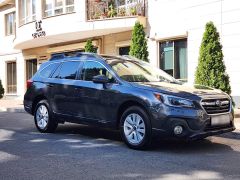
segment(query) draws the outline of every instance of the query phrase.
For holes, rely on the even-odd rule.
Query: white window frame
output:
[[[75,7],[75,1],[75,0],[74,1],[74,3],[71,5],[66,5],[66,0],[62,0],[63,3],[62,6],[56,6],[55,0],[50,0],[50,1],[52,5],[52,9],[49,9],[45,10],[45,1],[42,1],[43,4],[42,5],[43,9],[42,14],[44,18],[45,18],[53,16],[61,15],[64,14],[71,13],[73,12],[67,12],[66,9],[70,7]],[[63,12],[59,14],[56,14],[55,11],[60,9],[63,9]],[[47,16],[48,15],[44,14],[48,12],[51,12],[51,15]],[[74,11],[75,11],[74,9],[73,13]]]
[[[5,34],[6,36],[15,35],[16,25],[16,12],[14,11],[6,14],[5,15]],[[8,27],[10,27],[8,19],[9,15],[13,15],[13,25],[12,23],[13,27],[12,28],[13,32],[12,33],[8,32]]]
[[[27,23],[32,22],[36,20],[36,12],[33,15],[33,1],[36,3],[35,5],[35,9],[36,7],[37,1],[38,0],[23,0],[18,1],[20,2],[19,9],[19,13],[21,14],[19,17],[19,24],[22,25],[26,24]],[[27,16],[27,2],[29,1],[30,3],[30,14],[31,15]],[[22,15],[21,13],[23,4],[21,2],[24,1],[24,11]],[[36,11],[36,9],[34,10]]]

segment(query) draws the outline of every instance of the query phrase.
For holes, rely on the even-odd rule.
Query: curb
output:
[[[0,112],[4,112],[17,113],[25,113],[25,110],[22,108],[0,108]]]
[[[236,118],[240,118],[240,113],[235,113],[234,116]]]

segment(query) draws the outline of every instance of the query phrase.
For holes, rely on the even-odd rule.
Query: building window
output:
[[[31,79],[33,75],[37,72],[37,59],[30,59],[32,60],[27,60],[26,63],[26,80]]]
[[[58,15],[69,13],[75,12],[74,11],[74,0],[43,0],[43,15],[44,17],[48,17]]]
[[[16,62],[10,62],[8,63],[7,64],[7,93],[10,94],[15,94],[17,91],[17,81],[16,66]]]
[[[13,13],[6,14],[5,16],[5,20],[6,34],[5,32],[6,36],[7,36],[15,34],[15,12],[11,12]]]
[[[36,20],[36,0],[20,0],[19,3],[19,24],[22,25]]]
[[[126,46],[122,47],[119,47],[119,55],[129,55],[130,50],[130,46]]]
[[[185,81],[187,80],[187,39],[184,39],[180,40],[160,42],[159,46],[160,48],[160,68],[166,72],[174,77],[174,78],[179,79]]]

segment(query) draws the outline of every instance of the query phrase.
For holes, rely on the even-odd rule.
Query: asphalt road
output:
[[[43,179],[62,179],[66,180],[75,179],[81,180],[86,179],[154,179],[228,179],[240,179],[240,132],[238,131],[200,141],[190,143],[174,141],[163,141],[155,142],[153,148],[147,151],[137,151],[128,149],[120,139],[119,133],[117,132],[85,126],[69,124],[60,125],[55,134],[41,134],[36,130],[31,116],[24,113],[0,113],[0,179],[34,180]]]

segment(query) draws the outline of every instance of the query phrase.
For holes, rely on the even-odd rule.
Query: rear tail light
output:
[[[31,87],[33,83],[34,82],[30,79],[28,80],[27,81],[27,89]]]

